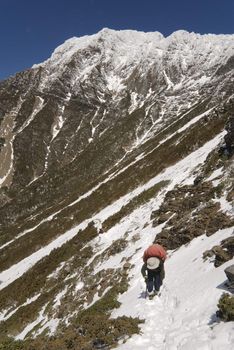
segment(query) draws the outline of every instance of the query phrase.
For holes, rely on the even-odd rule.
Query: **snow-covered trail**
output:
[[[215,268],[213,263],[209,261],[204,262],[202,256],[204,251],[211,248],[233,233],[234,228],[220,230],[209,238],[204,235],[197,238],[187,245],[182,247],[171,254],[165,264],[166,276],[163,287],[161,289],[161,295],[151,300],[145,299],[145,287],[140,272],[142,261],[141,254],[138,254],[133,257],[135,267],[132,273],[132,278],[130,288],[118,299],[122,303],[121,307],[113,312],[112,316],[126,315],[145,319],[145,323],[141,326],[141,334],[133,336],[124,344],[118,346],[117,350],[188,350],[192,349],[207,350],[229,350],[233,349],[234,341],[234,322],[225,323],[216,321],[215,314],[219,297],[225,290],[222,285],[226,278],[224,272],[224,268],[234,263],[234,259],[224,264],[218,268]]]

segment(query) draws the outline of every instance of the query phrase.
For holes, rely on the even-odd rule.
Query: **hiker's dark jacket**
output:
[[[161,279],[161,282],[165,277],[164,263],[161,259],[160,264],[158,268],[154,270],[150,270],[150,271],[154,271],[154,272],[159,274]],[[142,266],[141,271],[141,273],[144,278],[148,276],[148,269],[146,264],[145,262]]]

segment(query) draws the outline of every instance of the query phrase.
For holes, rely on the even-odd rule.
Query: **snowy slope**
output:
[[[196,239],[187,246],[183,246],[175,252],[171,253],[165,265],[166,277],[159,296],[155,297],[152,301],[145,299],[145,288],[140,273],[141,256],[134,257],[134,261],[136,266],[132,274],[131,285],[128,292],[120,297],[121,307],[112,314],[115,317],[122,314],[132,316],[137,316],[146,320],[144,325],[141,328],[141,334],[133,337],[125,344],[118,347],[118,349],[122,349],[173,350],[178,349],[182,350],[197,349],[229,350],[233,349],[234,339],[234,323],[225,324],[218,321],[215,315],[218,300],[223,291],[226,291],[224,284],[225,277],[224,268],[234,263],[234,259],[216,269],[209,261],[204,262],[202,258],[202,253],[213,246],[219,244],[221,240],[229,236],[233,232],[233,228],[222,230],[210,237],[202,236]]]

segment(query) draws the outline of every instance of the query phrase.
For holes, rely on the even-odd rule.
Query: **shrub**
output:
[[[219,301],[218,306],[217,316],[221,318],[222,320],[227,321],[234,321],[234,296],[232,296],[226,293],[223,293]]]
[[[24,345],[22,341],[15,341],[15,340],[11,338],[7,338],[7,339],[3,341],[0,345],[0,350],[22,350],[24,349]]]

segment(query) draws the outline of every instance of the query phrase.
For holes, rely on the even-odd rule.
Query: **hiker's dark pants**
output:
[[[147,289],[150,294],[155,288],[155,291],[159,291],[160,288],[162,284],[165,273],[164,272],[164,268],[163,266],[160,268],[155,270],[151,270],[147,269],[148,274],[147,283]]]

